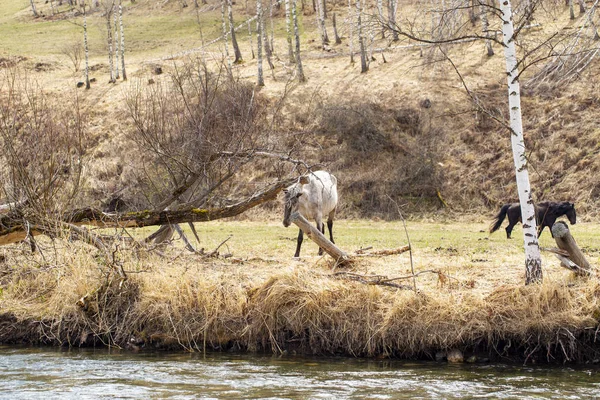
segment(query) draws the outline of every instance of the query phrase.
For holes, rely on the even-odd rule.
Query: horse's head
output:
[[[565,214],[572,225],[576,224],[576,212],[575,210],[574,203],[565,202],[566,211]]]
[[[299,198],[303,195],[302,186],[309,182],[308,177],[304,176],[299,178],[298,182],[294,184],[283,190],[284,194],[284,216],[283,223],[284,227],[288,227],[291,223],[290,219],[292,214],[298,209]]]

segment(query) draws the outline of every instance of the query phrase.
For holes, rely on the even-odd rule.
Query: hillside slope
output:
[[[396,205],[388,199],[393,198],[409,213],[480,215],[486,218],[503,203],[515,201],[517,196],[508,131],[474,106],[474,98],[498,116],[507,116],[504,64],[500,47],[492,58],[486,55],[483,42],[474,41],[443,47],[444,52],[454,63],[456,70],[439,51],[402,38],[399,42],[375,38],[369,71],[361,75],[359,61],[351,65],[346,6],[331,4],[329,15],[336,11],[342,43],[322,51],[316,30],[315,17],[307,5],[301,18],[303,63],[308,82],[299,84],[294,81],[294,68],[286,62],[287,49],[283,11],[274,10],[274,71],[265,63],[265,86],[256,89],[269,100],[279,138],[278,149],[332,170],[339,177],[343,216],[396,216]],[[92,148],[90,152],[88,194],[96,203],[131,185],[131,170],[139,167],[130,153],[128,133],[132,128],[125,101],[128,92],[137,85],[169,83],[170,75],[182,63],[200,58],[217,69],[222,59],[222,42],[205,45],[220,35],[220,4],[211,2],[197,10],[178,1],[124,1],[129,81],[108,84],[104,13],[99,9],[89,12],[90,62],[96,82],[88,92],[75,87],[81,77],[65,54],[82,38],[82,15],[65,5],[53,16],[48,4],[37,3],[44,17],[32,18],[27,1],[0,0],[0,69],[7,71],[14,63],[24,69],[43,89],[58,97],[79,95],[89,111]],[[597,118],[600,106],[595,78],[600,66],[593,62],[576,81],[565,87],[522,91],[526,142],[530,156],[530,177],[536,200],[574,200],[581,218],[598,218],[600,187],[599,129]],[[557,30],[576,28],[578,22],[569,21],[567,7],[540,17],[529,35],[542,38]],[[257,66],[246,27],[238,31],[244,63],[233,66],[233,78],[255,83]],[[251,18],[256,10],[240,1],[235,7],[236,25]],[[402,2],[402,10],[415,11],[415,4]],[[535,68],[522,75],[525,82]],[[157,76],[157,66],[164,72]]]

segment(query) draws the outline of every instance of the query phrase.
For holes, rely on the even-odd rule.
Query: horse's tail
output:
[[[493,221],[489,228],[489,232],[492,233],[499,229],[507,214],[507,212],[511,204],[505,204],[501,209],[499,213],[495,216]]]

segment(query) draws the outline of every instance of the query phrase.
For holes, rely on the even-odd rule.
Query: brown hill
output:
[[[335,2],[329,5],[329,18],[336,11],[342,43],[321,49],[314,14],[307,3],[303,5],[301,47],[307,83],[296,83],[293,66],[288,63],[283,10],[273,10],[274,43],[273,71],[265,61],[265,87],[255,89],[267,102],[273,148],[332,170],[338,177],[343,200],[342,213],[347,216],[396,216],[395,200],[408,212],[446,213],[471,215],[494,210],[501,204],[517,199],[509,132],[489,115],[504,119],[508,111],[502,48],[495,43],[496,56],[487,57],[483,41],[468,41],[436,48],[403,37],[397,42],[379,38],[372,15],[366,18],[372,37],[369,71],[361,75],[359,62],[350,64],[348,8]],[[145,200],[133,182],[144,156],[132,151],[131,132],[135,129],[125,100],[132,89],[168,83],[181,65],[204,60],[214,72],[224,65],[222,41],[211,42],[220,35],[220,3],[210,3],[196,10],[192,1],[155,1],[124,2],[128,82],[109,83],[105,38],[105,13],[101,7],[89,9],[90,59],[92,74],[97,80],[89,91],[75,88],[81,77],[68,57],[82,37],[82,14],[65,3],[52,11],[51,4],[36,2],[41,16],[34,19],[25,1],[0,0],[0,34],[3,44],[0,67],[4,73],[19,67],[57,102],[78,95],[88,115],[90,128],[86,192],[90,202],[99,202],[118,192],[141,205]],[[582,218],[596,218],[600,188],[598,148],[599,129],[596,120],[599,104],[594,78],[599,66],[593,61],[571,84],[559,86],[551,83],[523,90],[523,118],[530,163],[529,173],[536,200],[573,200]],[[522,32],[522,55],[528,54],[527,65],[536,60],[522,75],[523,84],[546,64],[533,50],[558,31],[566,42],[584,19],[569,20],[567,7],[555,5],[538,11],[534,26]],[[257,67],[246,25],[237,34],[245,62],[233,66],[233,79],[255,84]],[[430,17],[416,4],[401,1],[402,23],[411,19],[424,27]],[[253,17],[253,4],[237,3],[234,10],[237,25]],[[463,24],[468,32],[478,32],[480,23],[469,25],[467,12],[454,12],[457,25]],[[244,180],[260,177],[246,173]],[[491,114],[475,106],[475,100]]]

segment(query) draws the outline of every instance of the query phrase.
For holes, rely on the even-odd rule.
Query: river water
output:
[[[77,349],[29,348],[0,346],[0,399],[179,399],[202,398],[230,399],[420,399],[489,398],[520,399],[587,399],[600,398],[600,367],[526,366],[491,364],[472,364],[450,365],[444,363],[354,359],[350,358],[311,358],[291,356],[281,357],[223,353],[200,354],[178,353],[136,353],[120,351]]]

